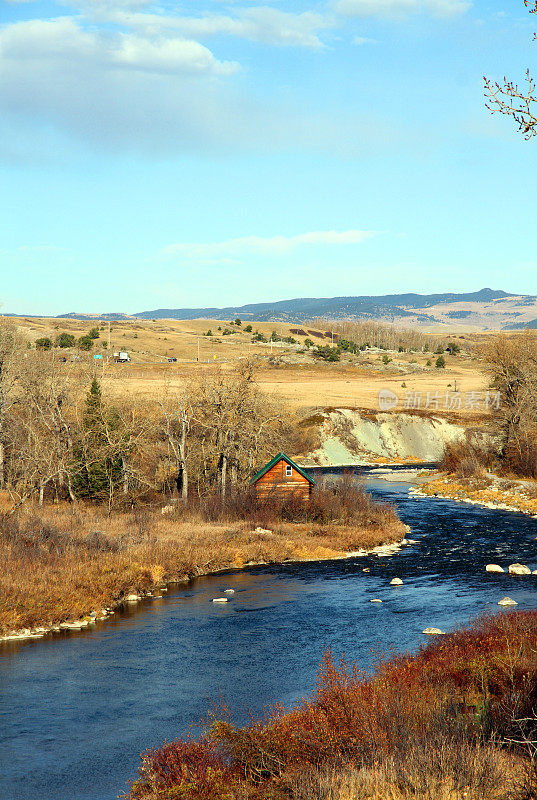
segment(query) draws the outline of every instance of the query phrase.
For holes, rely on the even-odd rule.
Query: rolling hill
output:
[[[317,319],[349,319],[360,320],[373,319],[408,326],[417,326],[432,330],[452,329],[464,331],[514,330],[537,326],[537,297],[532,295],[518,295],[499,290],[485,288],[475,292],[465,293],[448,292],[424,295],[412,293],[371,296],[345,296],[329,298],[297,298],[279,301],[222,307],[176,308],[161,308],[130,314],[120,312],[97,314],[84,314],[75,312],[59,315],[65,319],[90,320],[159,320],[166,319],[183,320],[206,319],[228,321],[238,317],[245,321],[261,322],[301,323]]]

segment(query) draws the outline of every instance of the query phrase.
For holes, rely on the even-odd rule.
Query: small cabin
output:
[[[258,499],[263,499],[273,496],[280,499],[290,495],[296,495],[307,501],[311,494],[312,488],[315,484],[315,480],[284,453],[279,453],[254,476],[250,483],[255,486]]]

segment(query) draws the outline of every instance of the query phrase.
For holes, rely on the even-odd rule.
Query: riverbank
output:
[[[107,616],[124,603],[133,603],[150,594],[166,591],[170,584],[187,582],[194,577],[261,564],[338,559],[361,555],[383,546],[396,545],[404,539],[407,530],[391,506],[376,503],[366,496],[360,519],[346,524],[335,522],[278,522],[269,529],[249,520],[208,522],[192,513],[187,516],[181,506],[108,515],[96,506],[26,506],[15,516],[3,521],[0,532],[0,640],[41,637],[51,632],[82,629]]]
[[[519,512],[533,516],[537,516],[537,482],[532,480],[525,480],[510,478],[505,478],[489,473],[481,473],[475,476],[465,478],[451,473],[439,473],[431,480],[427,480],[410,490],[411,495],[417,497],[432,497],[437,496],[494,509]]]
[[[126,797],[130,800],[164,800],[175,796],[188,800],[218,800],[241,797],[256,800],[344,800],[364,798],[371,800],[477,800],[524,800],[534,796],[537,783],[533,764],[536,721],[533,710],[537,669],[537,612],[518,612],[481,619],[421,649],[417,654],[380,658],[371,673],[365,673],[357,664],[336,661],[326,651],[313,692],[289,710],[278,705],[243,727],[235,726],[227,713],[210,715],[201,739],[177,739],[143,754],[137,779]]]

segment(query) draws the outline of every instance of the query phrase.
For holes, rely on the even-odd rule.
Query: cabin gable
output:
[[[255,485],[258,497],[298,495],[305,499],[309,499],[311,488],[315,483],[313,479],[284,454],[279,454],[252,479],[251,483]]]

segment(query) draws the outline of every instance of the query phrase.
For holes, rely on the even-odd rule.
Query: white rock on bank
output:
[[[403,585],[403,581],[399,578],[395,577],[397,578],[393,578],[390,582],[390,585],[397,586]]]
[[[135,594],[130,594],[125,597],[125,602],[132,603],[137,602],[141,599],[139,595]]]
[[[224,598],[215,598],[211,601],[214,603],[226,603],[228,602],[228,598],[226,597],[222,597]]]
[[[504,573],[505,571],[500,565],[494,564],[487,564],[485,570],[486,568],[486,572],[493,573]]]
[[[256,526],[255,532],[261,534],[268,534],[272,533],[272,531],[268,529],[263,529],[262,527],[258,526],[257,528]]]
[[[393,555],[399,552],[400,548],[400,544],[395,543],[390,545],[381,545],[374,548],[371,552],[380,557]]]
[[[527,575],[531,574],[531,570],[525,565],[516,563],[509,565],[508,569],[510,574],[517,575]]]
[[[423,634],[428,635],[445,635],[445,632],[438,628],[432,627],[428,627],[422,631]]]
[[[225,590],[224,591],[225,594],[233,595],[235,592],[235,590],[231,588],[229,588]]]
[[[506,596],[499,601],[498,600],[498,605],[505,606],[514,606],[519,604],[516,601],[511,598]]]

